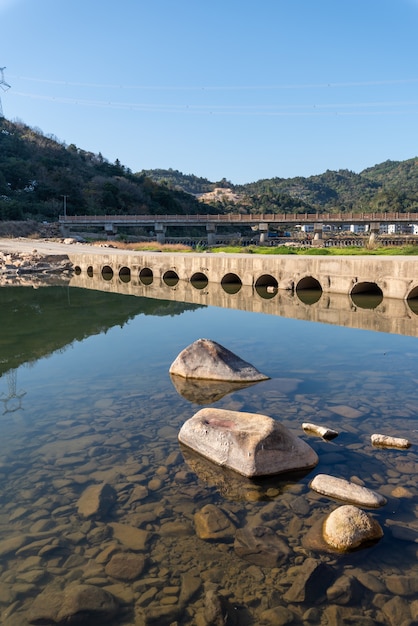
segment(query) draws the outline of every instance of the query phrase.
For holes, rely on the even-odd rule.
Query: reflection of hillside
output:
[[[34,289],[30,287],[2,287],[0,291],[1,297],[0,320],[0,375],[28,361],[32,361],[64,348],[73,342],[105,331],[114,326],[123,326],[127,321],[140,314],[149,315],[178,315],[187,310],[198,308],[197,305],[138,297],[131,297],[105,292],[57,286]]]

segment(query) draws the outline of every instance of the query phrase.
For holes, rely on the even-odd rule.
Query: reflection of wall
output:
[[[227,294],[219,283],[209,283],[204,289],[197,289],[189,282],[180,279],[175,286],[169,287],[161,280],[154,280],[151,285],[143,285],[138,279],[124,283],[115,274],[110,281],[97,274],[90,278],[85,274],[73,275],[70,286],[99,290],[129,295],[229,308],[276,315],[284,317],[396,334],[418,336],[418,316],[413,313],[406,301],[387,297],[374,309],[363,309],[356,306],[348,295],[323,293],[318,302],[310,305],[302,302],[297,295],[287,291],[280,291],[268,299],[262,298],[252,286],[243,285],[237,294]]]

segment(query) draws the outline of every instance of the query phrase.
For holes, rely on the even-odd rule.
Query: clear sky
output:
[[[5,118],[14,121],[19,120],[65,142],[102,155],[112,162],[117,158],[134,172],[154,168],[171,168],[217,181],[224,177],[237,184],[273,177],[309,176],[329,170],[348,169],[357,172],[388,159],[402,160],[418,156],[418,0],[0,0],[0,67],[6,67],[4,78],[12,87],[0,95]]]

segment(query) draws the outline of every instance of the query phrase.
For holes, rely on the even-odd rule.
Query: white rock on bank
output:
[[[248,477],[276,474],[312,468],[318,464],[318,456],[310,446],[292,433],[284,425],[265,415],[210,408],[206,408],[199,411],[182,425],[178,437],[180,442],[217,464],[232,469],[241,474]]]
[[[343,501],[352,503],[372,508],[378,508],[386,504],[386,499],[381,495],[365,487],[360,486],[347,480],[324,474],[318,474],[310,483],[311,489],[323,495]]]
[[[355,506],[349,505],[343,505],[332,512],[325,521],[323,528],[323,536],[327,544],[336,549],[342,551],[347,551],[355,549],[365,543],[380,539],[383,535],[383,530],[377,521],[369,514]]]
[[[406,449],[411,446],[411,442],[405,438],[401,438],[380,434],[371,434],[371,444],[377,447],[390,448]]]
[[[208,339],[199,339],[184,349],[177,357],[170,367],[169,373],[177,375],[186,378],[231,381],[244,382],[267,380],[269,377],[261,373],[253,366],[216,342]]]

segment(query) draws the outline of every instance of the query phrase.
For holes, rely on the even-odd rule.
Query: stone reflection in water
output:
[[[212,404],[227,395],[257,384],[258,382],[241,383],[237,382],[222,381],[204,380],[186,378],[174,374],[170,374],[170,378],[176,390],[182,397],[191,402],[199,405],[208,404]]]
[[[307,475],[310,470],[295,472],[267,477],[249,479],[227,468],[217,465],[180,443],[180,449],[185,462],[191,471],[206,485],[210,488],[215,488],[227,501],[238,502],[244,501],[253,502],[274,500]]]

